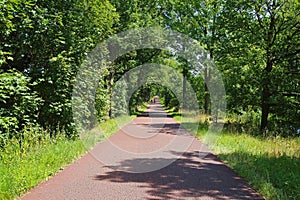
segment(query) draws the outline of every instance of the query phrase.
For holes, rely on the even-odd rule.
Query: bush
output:
[[[252,135],[255,135],[260,134],[259,128],[260,126],[260,112],[257,112],[253,110],[250,110],[246,111],[241,111],[238,113],[227,113],[227,121],[223,128],[227,129],[225,130],[232,133],[248,133]]]
[[[11,70],[2,74],[0,71],[0,131],[0,135],[6,135],[10,136],[15,134],[26,126],[32,125],[36,122],[38,115],[38,111],[39,107],[42,102],[42,99],[38,97],[37,93],[32,91],[30,87],[31,86],[30,79],[18,71]]]

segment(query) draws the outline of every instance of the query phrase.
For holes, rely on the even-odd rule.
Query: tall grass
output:
[[[108,120],[100,124],[100,128],[103,132],[103,137],[96,141],[88,142],[84,140],[66,138],[63,133],[57,134],[54,138],[50,138],[48,133],[37,128],[28,129],[21,133],[22,137],[14,137],[1,142],[3,144],[1,148],[0,157],[0,199],[13,199],[21,195],[41,182],[52,176],[64,168],[68,164],[72,162],[82,155],[98,142],[100,142],[114,133],[123,125],[129,122],[134,117],[119,117],[119,118]]]
[[[258,123],[256,120],[250,124],[244,122],[246,119],[238,118],[238,123],[228,127],[228,126],[223,130],[221,134],[216,134],[217,138],[214,140],[208,140],[209,134],[207,133],[208,127],[207,118],[204,116],[199,116],[199,118],[194,120],[195,126],[198,126],[198,131],[196,135],[199,139],[207,144],[218,156],[241,176],[255,189],[268,200],[296,200],[300,199],[300,137],[282,137],[275,134],[259,134],[253,123]],[[189,129],[192,125],[182,122],[182,124],[185,128]],[[175,115],[174,119],[180,122],[180,117]],[[241,124],[245,126],[238,126]]]
[[[60,170],[67,164],[71,162],[83,153],[85,152],[85,148],[80,140],[69,140],[61,134],[59,134],[54,138],[50,138],[48,133],[42,131],[36,128],[31,128],[23,131],[22,133],[22,137],[14,137],[9,139],[1,149],[0,158],[0,199],[12,199],[22,194],[42,181],[48,178]]]
[[[300,199],[300,138],[293,138],[271,137],[268,138],[256,137],[246,134],[223,133],[217,141],[212,147],[219,157],[240,174],[244,178],[267,199],[273,200],[276,199],[280,200],[283,199]]]
[[[207,134],[207,126],[201,122],[198,129],[197,137],[209,146],[218,156],[241,176],[255,189],[268,200],[296,200],[300,199],[300,138],[273,136],[266,137],[254,135],[251,133],[241,133],[224,131],[220,134],[216,134],[214,140],[209,140],[209,134]]]

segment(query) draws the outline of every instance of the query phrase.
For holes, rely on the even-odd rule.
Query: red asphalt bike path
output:
[[[98,144],[89,152],[68,166],[63,170],[48,180],[43,182],[25,194],[21,199],[24,200],[40,200],[80,199],[84,200],[97,199],[110,200],[126,199],[130,200],[137,199],[209,199],[234,199],[243,200],[264,199],[241,178],[214,155],[197,139],[190,133],[184,129],[173,119],[168,117],[160,104],[158,103],[149,105],[149,109],[145,112],[146,114],[136,118],[126,125],[105,141]]]

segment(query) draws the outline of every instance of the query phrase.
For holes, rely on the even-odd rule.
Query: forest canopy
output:
[[[10,137],[28,126],[39,126],[53,133],[57,130],[63,130],[68,136],[77,135],[72,112],[72,91],[77,73],[89,52],[106,39],[115,34],[136,28],[158,27],[177,31],[197,40],[214,62],[221,73],[225,84],[227,104],[227,123],[237,123],[261,134],[267,131],[273,134],[293,135],[300,126],[300,6],[299,0],[263,0],[258,2],[250,0],[207,0],[201,1],[173,0],[155,1],[126,0],[122,1],[110,0],[64,0],[60,1],[46,0],[0,0],[0,137]],[[117,114],[122,114],[123,104],[112,105],[111,101],[114,84],[129,70],[146,63],[160,63],[173,68],[180,72],[195,90],[200,111],[209,116],[211,112],[211,100],[207,85],[213,79],[209,68],[205,69],[203,74],[197,74],[186,60],[176,57],[172,53],[158,49],[136,49],[108,64],[99,80],[95,102],[98,121],[117,116],[112,114],[112,110],[120,110]],[[132,95],[130,102],[130,110],[133,114],[138,105],[148,101],[155,95],[159,95],[167,107],[179,109],[177,97],[167,88],[153,84],[143,86]],[[124,101],[123,95],[130,91],[131,84],[137,81],[133,79],[123,82],[119,102]],[[185,87],[184,81],[178,87]]]

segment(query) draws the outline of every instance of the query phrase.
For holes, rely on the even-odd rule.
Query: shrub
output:
[[[3,73],[0,72],[0,129],[0,135],[6,135],[10,136],[15,134],[26,126],[33,125],[36,121],[38,116],[38,112],[39,106],[42,102],[42,99],[38,97],[37,93],[32,91],[30,87],[31,86],[30,79],[21,73],[15,70],[11,70]]]

